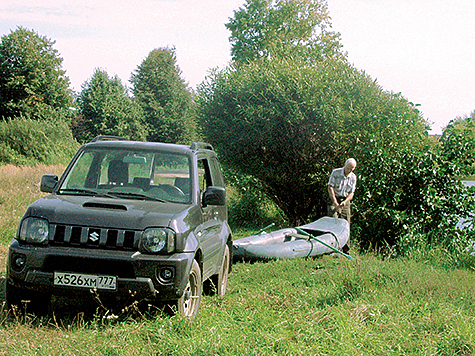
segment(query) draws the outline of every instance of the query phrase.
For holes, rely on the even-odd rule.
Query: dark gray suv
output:
[[[158,301],[176,304],[179,313],[193,318],[199,310],[204,281],[211,284],[218,295],[223,296],[226,291],[228,274],[231,269],[232,238],[227,219],[225,185],[217,157],[210,144],[194,143],[190,146],[126,141],[111,137],[99,137],[80,148],[60,179],[53,175],[42,176],[41,190],[51,194],[31,204],[22,218],[17,233],[10,246],[7,265],[6,301],[8,305],[28,306],[33,311],[44,310],[48,305],[52,294],[63,294],[75,296],[93,290],[107,298],[133,297],[140,300]]]

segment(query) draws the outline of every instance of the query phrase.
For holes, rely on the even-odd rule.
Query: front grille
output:
[[[95,248],[110,249],[137,250],[140,237],[141,231],[114,229],[110,229],[90,227],[73,226],[69,225],[59,225],[51,224],[50,244],[54,245],[86,247]]]

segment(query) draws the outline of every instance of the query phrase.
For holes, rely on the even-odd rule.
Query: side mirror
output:
[[[47,174],[42,176],[40,186],[40,191],[48,193],[52,193],[53,190],[58,182],[58,176],[50,174]]]
[[[209,186],[203,194],[202,205],[204,207],[211,205],[220,206],[224,206],[226,203],[226,193],[225,188],[221,187],[213,186]]]

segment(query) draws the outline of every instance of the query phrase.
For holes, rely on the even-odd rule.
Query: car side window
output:
[[[216,157],[211,157],[209,161],[210,163],[211,173],[213,184],[214,186],[225,187],[224,178],[223,178],[219,163]]]
[[[210,170],[208,160],[204,159],[199,159],[197,163],[198,163],[198,174],[200,191],[203,192],[210,186],[213,185],[211,179]]]

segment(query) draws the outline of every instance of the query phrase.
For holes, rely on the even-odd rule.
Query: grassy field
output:
[[[407,259],[385,260],[372,254],[354,255],[356,261],[326,256],[315,259],[284,260],[265,263],[236,263],[230,276],[228,292],[224,298],[205,296],[198,316],[191,325],[181,317],[139,312],[131,305],[127,311],[114,315],[98,307],[89,300],[78,303],[56,299],[47,317],[24,316],[8,314],[4,307],[0,310],[0,355],[389,355],[470,355],[475,353],[475,276],[472,270],[449,268],[435,261],[444,259],[444,251],[432,251],[430,259],[417,261]],[[0,166],[0,211],[2,231],[0,247],[0,290],[4,290],[5,278],[4,266],[7,247],[21,215],[28,204],[39,196],[37,184],[42,173],[61,173],[62,167],[17,168]]]

